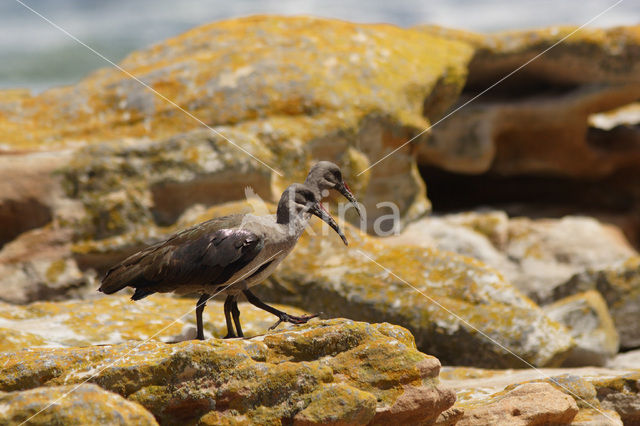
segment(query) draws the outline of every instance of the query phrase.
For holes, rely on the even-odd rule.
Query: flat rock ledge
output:
[[[19,423],[78,385],[87,382],[31,420],[35,424],[54,422],[72,424],[88,417],[109,421],[114,406],[123,407],[122,419],[113,420],[112,424],[154,424],[254,424],[335,425],[386,424],[432,424],[442,412],[450,408],[456,400],[455,392],[439,385],[440,361],[417,350],[413,336],[404,328],[386,323],[372,324],[341,319],[312,322],[306,325],[249,339],[187,341],[171,344],[156,341],[140,342],[133,341],[112,345],[65,348],[42,348],[0,353],[0,422]],[[65,412],[68,406],[78,406],[83,413],[74,420]],[[144,416],[149,411],[155,419]]]

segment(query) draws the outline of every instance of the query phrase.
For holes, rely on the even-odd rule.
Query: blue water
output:
[[[191,0],[21,0],[50,20],[116,62],[133,50],[178,34],[193,27],[216,20],[261,13],[285,14],[289,15],[304,14],[338,18],[358,22],[385,22],[407,27],[418,24],[429,23],[478,31],[491,31],[568,24],[581,25],[614,3],[616,0],[433,0],[429,1],[407,0],[373,0],[369,1],[327,0],[308,1],[278,0],[253,1],[243,0],[209,1]],[[0,0],[0,88],[25,87],[38,91],[54,86],[76,82],[92,70],[109,65],[102,60],[14,0]],[[640,0],[625,0],[590,25],[592,26],[632,25],[640,23]]]

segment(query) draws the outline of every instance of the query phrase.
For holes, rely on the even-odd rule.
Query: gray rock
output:
[[[605,301],[597,291],[592,290],[583,293],[579,293],[560,300],[552,304],[543,307],[544,312],[553,320],[566,326],[574,340],[576,344],[562,365],[571,367],[580,366],[604,366],[619,350],[619,338]]]

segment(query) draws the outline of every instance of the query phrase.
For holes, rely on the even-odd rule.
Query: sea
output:
[[[109,66],[107,62],[74,39],[81,41],[114,62],[122,60],[129,52],[179,34],[194,27],[213,21],[257,14],[312,15],[365,23],[382,22],[408,27],[420,24],[433,24],[481,32],[489,32],[568,24],[601,27],[640,24],[640,0],[429,0],[375,0],[363,1],[335,0],[264,0],[260,1],[240,0],[211,1],[197,0],[0,0],[0,88],[27,88],[36,93],[55,86],[72,84],[98,68]]]

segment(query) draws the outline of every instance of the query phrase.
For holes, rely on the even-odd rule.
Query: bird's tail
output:
[[[97,290],[101,292],[107,294],[112,294],[128,286],[130,281],[126,275],[127,271],[117,267],[109,270],[106,275],[102,280],[101,285]]]

